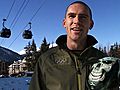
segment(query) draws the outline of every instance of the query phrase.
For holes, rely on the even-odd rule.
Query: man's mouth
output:
[[[71,28],[71,30],[76,31],[83,31],[83,29],[75,27],[73,28]]]

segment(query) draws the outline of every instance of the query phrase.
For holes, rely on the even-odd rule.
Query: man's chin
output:
[[[77,41],[81,38],[78,36],[76,36],[72,38],[74,41]]]

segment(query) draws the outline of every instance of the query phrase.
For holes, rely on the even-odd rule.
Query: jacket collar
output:
[[[56,44],[61,48],[65,48],[63,49],[67,48],[66,44],[67,40],[67,35],[62,35],[58,37],[56,41]],[[87,47],[95,45],[97,43],[99,42],[95,39],[96,38],[91,35],[87,35]]]

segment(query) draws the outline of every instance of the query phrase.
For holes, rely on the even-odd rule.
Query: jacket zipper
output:
[[[82,90],[82,84],[81,81],[82,83],[81,76],[81,71],[79,70],[81,70],[80,66],[80,62],[81,61],[77,60],[76,56],[71,53],[70,52],[70,57],[71,55],[72,54],[75,61],[75,67],[77,71],[77,78],[78,86],[78,90]],[[87,48],[80,54],[80,56],[86,51],[90,48],[91,48],[91,46]]]

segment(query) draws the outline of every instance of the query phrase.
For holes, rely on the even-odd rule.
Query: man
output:
[[[94,23],[92,19],[92,14],[91,10],[88,6],[88,5],[83,2],[79,1],[75,1],[68,6],[66,10],[65,17],[63,21],[63,26],[65,27],[67,34],[68,35],[63,35],[57,38],[56,43],[59,45],[57,46],[52,48],[48,50],[48,51],[41,55],[37,63],[34,74],[31,81],[29,89],[32,90],[119,90],[118,88],[118,83],[117,83],[111,87],[110,88],[109,83],[104,84],[108,86],[104,86],[103,82],[102,85],[100,79],[96,82],[96,78],[92,75],[96,75],[96,72],[95,74],[93,73],[96,69],[94,70],[92,66],[93,65],[94,67],[94,64],[98,63],[98,61],[106,60],[106,58],[103,58],[107,56],[107,55],[97,49],[93,47],[97,42],[97,41],[93,36],[89,35],[88,34],[89,30],[93,28]],[[114,58],[107,58],[107,59],[110,63]],[[116,63],[117,59],[113,61],[114,63],[115,61]],[[101,65],[97,65],[95,66],[99,66]],[[111,67],[113,64],[112,62]],[[116,88],[117,86],[117,89],[114,88]]]

